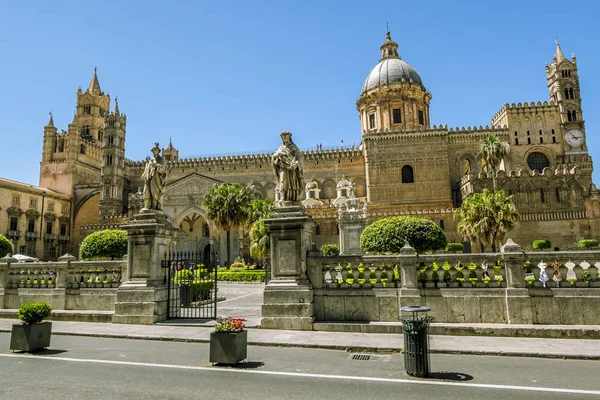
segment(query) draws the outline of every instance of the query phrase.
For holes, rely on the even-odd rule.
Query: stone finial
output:
[[[406,241],[404,245],[400,250],[400,254],[403,255],[412,255],[416,254],[416,252],[414,248],[407,242]]]
[[[16,258],[12,257],[12,256],[9,252],[7,255],[1,258],[0,257],[0,261],[1,261],[8,264],[17,263],[18,261]]]
[[[68,253],[67,253],[62,256],[58,258],[58,262],[64,262],[69,263],[73,261],[76,261],[77,259],[76,257]]]
[[[501,251],[502,253],[511,252],[517,252],[521,251],[521,246],[517,244],[510,238],[508,238],[506,243],[502,246],[501,247]]]

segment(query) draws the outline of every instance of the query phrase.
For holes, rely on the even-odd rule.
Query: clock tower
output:
[[[556,45],[556,53],[553,59],[553,63],[546,66],[546,72],[550,98],[559,108],[562,134],[564,139],[565,154],[587,154],[587,148],[585,130],[581,104],[581,97],[576,56],[574,54],[570,60],[566,59],[557,40]]]

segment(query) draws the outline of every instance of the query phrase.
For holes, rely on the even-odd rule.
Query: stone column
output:
[[[261,328],[274,329],[312,330],[314,318],[313,291],[307,276],[307,254],[310,249],[312,218],[305,213],[302,205],[294,204],[285,206],[279,206],[271,217],[264,222],[270,229],[271,280],[265,288],[263,300]]]
[[[400,250],[401,286],[399,290],[399,299],[398,316],[400,316],[400,307],[407,306],[417,306],[421,305],[421,298],[419,289],[417,287],[417,253],[407,242]]]
[[[357,198],[353,198],[346,201],[345,204],[346,208],[340,207],[338,214],[338,223],[340,227],[340,255],[360,255],[364,254],[360,247],[360,237],[367,224],[366,208],[360,208],[360,200]]]
[[[516,244],[509,238],[506,243],[501,249],[502,253],[502,258],[504,262],[507,286],[506,293],[506,315],[508,324],[533,324],[532,302],[528,291],[525,287],[525,283],[524,266],[525,258],[520,245]]]
[[[6,289],[8,285],[8,273],[12,263],[13,265],[19,261],[11,256],[11,254],[8,254],[0,259],[0,308],[6,308],[5,300],[6,296]]]
[[[121,285],[118,289],[113,323],[152,324],[167,318],[167,284],[164,280],[164,272],[161,267],[161,262],[177,234],[178,229],[172,226],[162,211],[154,210],[143,210],[140,214],[136,214],[132,220],[121,228],[127,231],[129,236],[127,262],[127,269]]]

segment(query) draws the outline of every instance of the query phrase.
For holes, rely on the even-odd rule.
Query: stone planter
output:
[[[19,350],[27,352],[32,352],[42,350],[50,345],[52,323],[47,321],[35,324],[13,324],[12,329],[10,347],[11,350]]]
[[[575,287],[582,288],[591,286],[589,282],[581,282],[577,281],[579,282],[575,282]]]
[[[592,281],[590,284],[590,286],[596,288],[600,288],[600,282],[596,281]]]
[[[210,346],[209,361],[213,364],[236,364],[247,358],[247,329],[240,332],[221,332],[213,331],[210,335]]]
[[[439,282],[437,285],[438,288],[445,288],[447,287],[447,283],[445,282]]]

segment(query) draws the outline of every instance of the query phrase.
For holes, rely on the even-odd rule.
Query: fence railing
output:
[[[537,287],[600,287],[600,251],[526,252],[517,251],[508,253],[472,254],[456,254],[450,253],[418,255],[414,253],[395,255],[376,255],[323,257],[314,253],[309,256],[308,271],[309,278],[314,288],[346,289],[373,288],[452,288]]]
[[[92,289],[101,288],[115,288],[119,286],[126,268],[126,261],[87,261],[63,262],[45,262],[0,264],[0,287],[7,289],[13,289],[28,288],[32,289],[65,288],[73,289],[88,288]]]

